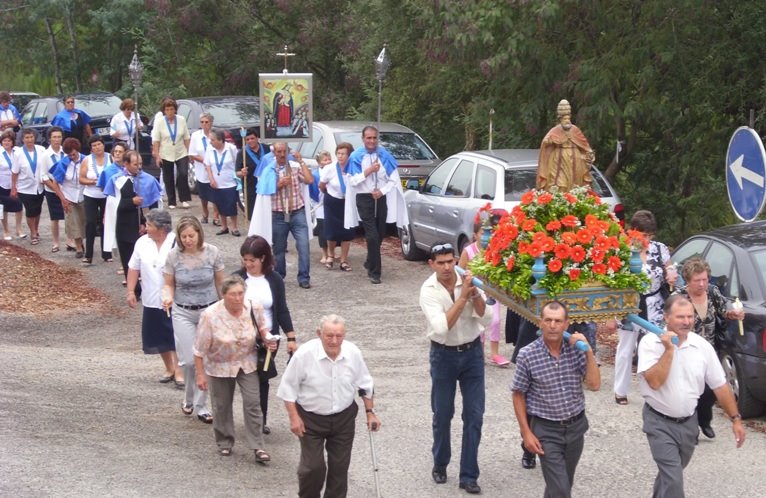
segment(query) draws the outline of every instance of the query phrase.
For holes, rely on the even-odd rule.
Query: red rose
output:
[[[521,197],[521,204],[526,205],[530,204],[534,199],[534,192],[535,191],[531,190],[524,193]]]
[[[548,232],[553,232],[559,230],[562,226],[560,222],[556,220],[549,222],[546,226],[546,230],[550,231]]]
[[[510,256],[509,256],[507,261],[506,263],[506,267],[508,271],[512,271],[514,267],[515,263],[515,259],[513,255],[512,255]]]
[[[549,203],[553,198],[553,196],[549,193],[548,192],[541,194],[537,199],[538,203],[543,205]]]
[[[561,234],[561,238],[563,242],[569,245],[573,245],[577,242],[577,238],[574,232],[564,232]]]
[[[578,218],[573,215],[565,215],[560,221],[562,225],[569,227],[574,227],[578,226],[579,222]]]
[[[538,222],[534,219],[526,219],[522,224],[522,230],[526,231],[530,231],[534,229],[537,223]]]
[[[571,281],[575,281],[576,280],[580,277],[581,271],[581,270],[577,268],[573,268],[569,270],[569,277]]]
[[[567,258],[570,254],[570,250],[569,246],[563,243],[560,243],[555,246],[554,251],[556,258],[563,259]]]
[[[581,229],[576,233],[577,241],[583,244],[585,244],[589,243],[592,239],[592,234],[586,229]]]
[[[613,271],[616,272],[622,267],[623,263],[621,259],[617,256],[610,256],[607,263],[609,268]]]
[[[548,270],[555,273],[556,272],[560,271],[562,267],[562,262],[558,259],[551,259],[548,263]]]
[[[570,256],[573,261],[578,263],[584,261],[586,254],[586,252],[583,247],[579,245],[576,245],[571,248]]]
[[[592,268],[593,273],[602,275],[606,274],[607,268],[607,266],[603,264],[599,263],[598,264],[594,264]]]

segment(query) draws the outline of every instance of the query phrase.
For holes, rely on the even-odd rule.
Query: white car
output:
[[[399,229],[400,246],[404,257],[409,260],[422,259],[434,243],[449,242],[461,253],[464,247],[472,241],[475,213],[489,201],[495,207],[510,211],[520,200],[522,194],[535,187],[539,149],[506,149],[505,150],[461,152],[450,157],[435,168],[420,187],[410,184],[404,194],[409,217],[409,225]],[[592,190],[608,203],[621,223],[624,219],[624,208],[614,189],[594,166],[591,171],[593,178]]]

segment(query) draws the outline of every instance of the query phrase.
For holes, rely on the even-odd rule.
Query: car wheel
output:
[[[425,253],[417,247],[409,225],[405,225],[399,229],[399,237],[401,250],[403,255],[406,260],[411,261],[421,260],[425,258]]]
[[[190,191],[193,195],[198,193],[197,188],[197,183],[195,174],[194,169],[194,167],[190,165],[188,169],[188,183]]]
[[[731,388],[737,401],[739,411],[744,418],[758,416],[763,412],[764,404],[754,398],[751,394],[747,386],[746,379],[743,378],[743,374],[737,363],[734,353],[726,351],[721,354],[721,362],[726,376],[727,382]]]

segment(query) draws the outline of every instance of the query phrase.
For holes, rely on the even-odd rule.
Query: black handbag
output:
[[[277,351],[272,352],[270,364],[267,371],[264,371],[264,368],[268,349],[260,337],[259,327],[254,314],[251,301],[250,315],[256,334],[255,348],[257,356],[257,370],[260,382],[265,382],[272,378],[276,377],[278,374],[276,367],[275,358]],[[277,343],[278,348],[279,343]]]

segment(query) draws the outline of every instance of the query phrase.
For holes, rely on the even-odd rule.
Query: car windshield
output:
[[[222,127],[231,127],[245,124],[252,125],[260,122],[259,115],[260,110],[258,104],[253,101],[241,101],[239,102],[225,102],[209,103],[203,104],[204,111],[209,113],[213,116],[215,125]]]
[[[98,95],[75,97],[75,108],[85,111],[89,116],[93,117],[112,116],[118,112],[121,101],[117,96],[111,95]],[[63,102],[58,104],[59,110],[64,109]]]
[[[384,147],[398,160],[433,160],[438,159],[428,147],[415,133],[401,132],[380,132],[380,144]],[[341,132],[335,134],[336,143],[347,142],[351,143],[355,149],[364,145],[360,131],[354,131],[352,132]]]
[[[536,168],[513,168],[505,170],[505,202],[516,202],[520,201],[522,195],[527,191],[536,187]],[[612,194],[600,173],[592,169],[593,181],[591,187],[596,194],[601,197],[611,197]]]
[[[760,250],[751,253],[753,258],[754,263],[757,269],[761,276],[761,282],[766,283],[766,250]]]

